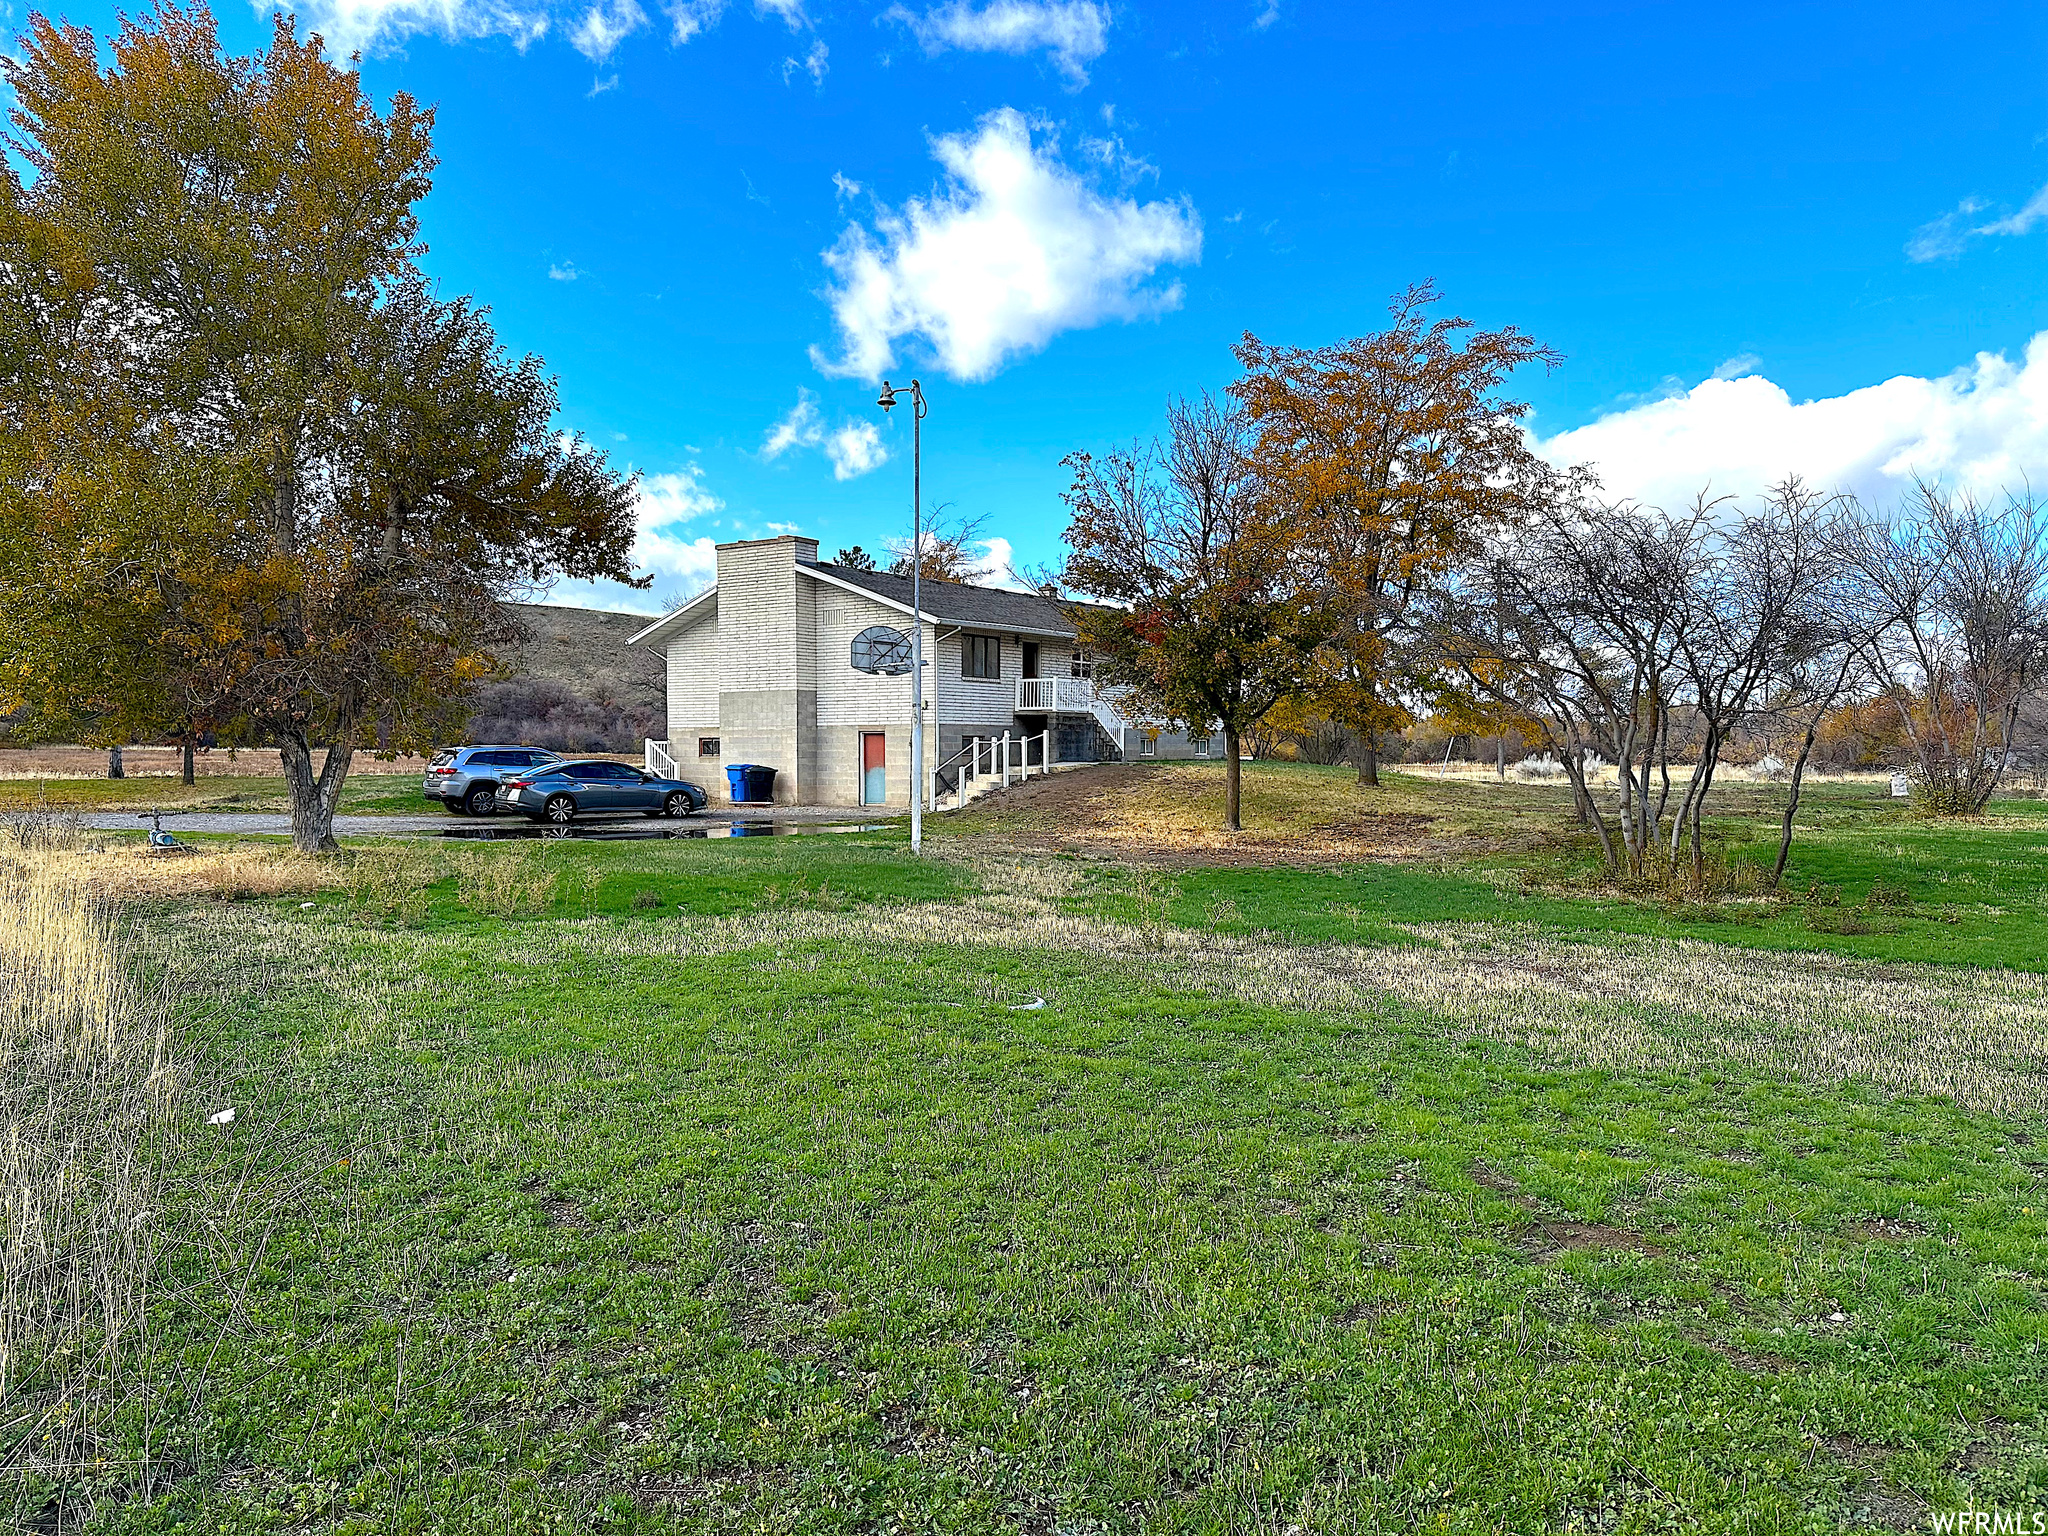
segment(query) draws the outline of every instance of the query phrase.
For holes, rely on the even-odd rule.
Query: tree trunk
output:
[[[182,743],[182,783],[188,787],[195,784],[195,741],[189,734]]]
[[[1224,732],[1226,751],[1226,829],[1234,832],[1241,831],[1241,784],[1240,737],[1234,729],[1226,727]]]
[[[109,748],[107,774],[108,779],[125,779],[123,748],[119,746]]]
[[[1358,781],[1361,785],[1378,787],[1379,783],[1377,736],[1360,737],[1359,750],[1359,776]]]
[[[1780,843],[1770,878],[1770,885],[1774,890],[1780,887],[1788,859],[1793,836],[1794,819],[1800,802],[1803,777],[1816,737],[1823,710],[1817,710],[1805,736],[1790,778],[1787,804],[1782,818]]]
[[[296,849],[309,854],[340,851],[332,830],[335,808],[352,759],[352,748],[343,732],[341,742],[328,748],[322,768],[316,777],[311,764],[311,749],[302,731],[294,730],[279,736],[280,753],[290,792],[293,843]]]
[[[1620,867],[1621,855],[1616,849],[1613,835],[1598,808],[1585,781],[1582,756],[1576,756],[1565,763],[1567,775],[1574,793],[1574,802],[1582,824],[1596,832],[1604,866],[1612,872]]]
[[[1504,730],[1496,735],[1496,760],[1497,778],[1504,783],[1505,776],[1505,737]]]

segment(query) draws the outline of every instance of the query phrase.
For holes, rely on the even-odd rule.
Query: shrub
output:
[[[486,685],[478,691],[468,731],[469,740],[484,742],[518,742],[565,752],[629,753],[637,749],[646,737],[666,734],[661,711],[648,704],[622,700],[602,687],[586,695],[550,679],[527,677]]]

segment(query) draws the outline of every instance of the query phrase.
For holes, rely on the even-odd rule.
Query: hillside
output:
[[[634,752],[647,735],[665,735],[665,663],[660,653],[627,648],[628,639],[652,621],[649,615],[547,605],[504,604],[526,637],[499,655],[510,677],[479,688],[469,735],[471,740],[525,742],[567,751]]]

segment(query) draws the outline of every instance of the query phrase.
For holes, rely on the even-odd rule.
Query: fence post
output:
[[[1010,755],[1011,740],[1010,733],[1007,729],[1003,734],[1001,742],[1002,770],[1001,777],[1002,787],[1007,788],[1010,784]]]

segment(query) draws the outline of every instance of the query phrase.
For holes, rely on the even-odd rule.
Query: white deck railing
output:
[[[1016,712],[1021,713],[1089,713],[1096,699],[1092,678],[1046,678],[1020,678],[1018,682]]]
[[[663,779],[674,779],[678,777],[677,763],[670,750],[671,743],[666,740],[647,739],[644,743],[644,767],[647,772]]]

